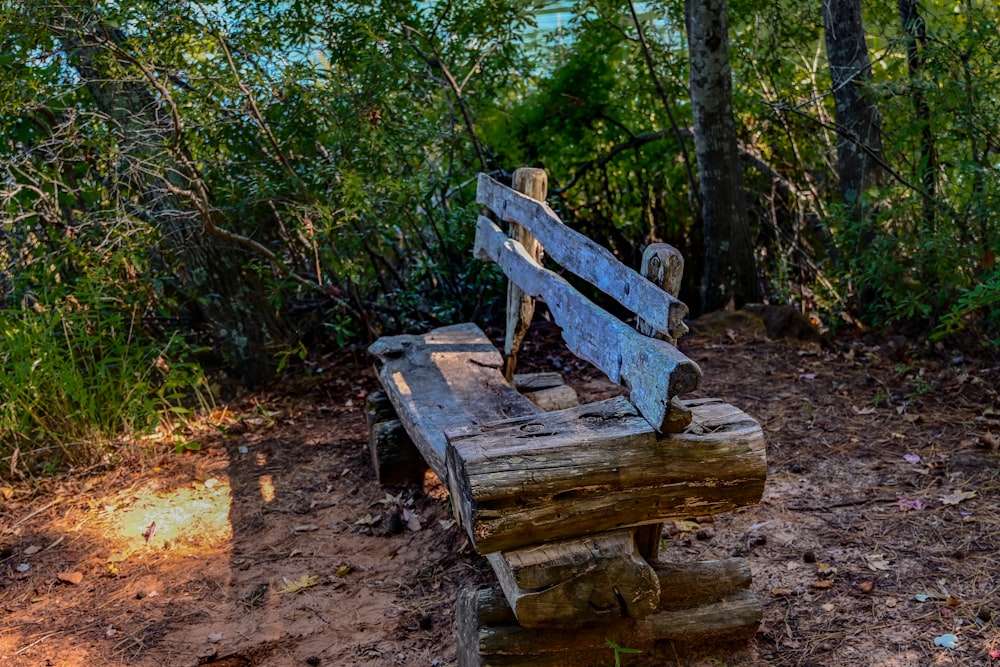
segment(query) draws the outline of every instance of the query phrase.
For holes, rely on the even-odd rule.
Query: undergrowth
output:
[[[32,476],[68,467],[139,457],[135,438],[188,416],[191,398],[204,398],[201,367],[183,360],[187,348],[178,337],[157,341],[141,333],[139,309],[91,292],[80,298],[68,295],[48,303],[33,301],[29,307],[0,310],[0,476]]]

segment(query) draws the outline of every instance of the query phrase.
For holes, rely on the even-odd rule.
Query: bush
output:
[[[186,345],[176,336],[160,342],[142,334],[139,308],[102,294],[99,284],[85,282],[76,289],[47,303],[42,299],[0,312],[0,455],[6,463],[0,474],[34,474],[53,471],[65,465],[82,465],[137,456],[133,438],[186,414],[185,401],[198,393],[203,380],[199,366],[183,361]]]

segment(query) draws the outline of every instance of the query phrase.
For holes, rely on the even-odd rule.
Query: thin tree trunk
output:
[[[691,66],[690,85],[699,186],[701,195],[705,250],[705,263],[701,291],[702,311],[707,312],[728,307],[737,307],[761,299],[756,271],[746,203],[744,196],[742,166],[738,153],[736,127],[732,106],[732,90],[728,43],[727,0],[686,0],[688,38]]]
[[[835,104],[835,118],[838,126],[837,141],[838,166],[841,194],[851,216],[857,221],[863,220],[862,195],[866,189],[882,181],[882,149],[879,112],[875,103],[866,96],[865,89],[872,79],[872,74],[865,37],[859,0],[824,0],[823,9],[826,44]]]
[[[933,229],[935,221],[935,205],[937,190],[937,155],[930,108],[924,95],[921,84],[925,60],[923,53],[927,40],[925,21],[920,14],[916,0],[898,0],[898,6],[903,29],[906,34],[907,61],[911,83],[911,97],[917,122],[920,128],[920,161],[918,167],[918,175],[922,188],[922,216],[927,229]]]

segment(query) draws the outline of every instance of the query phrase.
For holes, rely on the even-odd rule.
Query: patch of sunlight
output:
[[[272,475],[267,474],[259,476],[259,483],[262,500],[266,503],[269,503],[273,501],[275,497],[275,489]]]
[[[212,479],[197,483],[167,491],[151,489],[139,493],[137,499],[127,507],[109,512],[109,520],[103,527],[103,534],[119,552],[120,556],[151,549],[166,549],[187,554],[214,549],[232,538],[232,528],[229,517],[232,496],[229,482]]]

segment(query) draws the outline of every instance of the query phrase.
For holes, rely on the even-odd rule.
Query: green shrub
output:
[[[183,361],[186,345],[176,336],[160,342],[142,333],[139,308],[101,294],[100,284],[84,281],[74,291],[48,301],[40,299],[29,308],[0,310],[0,456],[6,462],[0,469],[0,475],[46,473],[67,465],[83,465],[136,456],[134,437],[148,433],[163,422],[171,422],[187,414],[186,401],[198,392],[203,380],[199,366]]]

